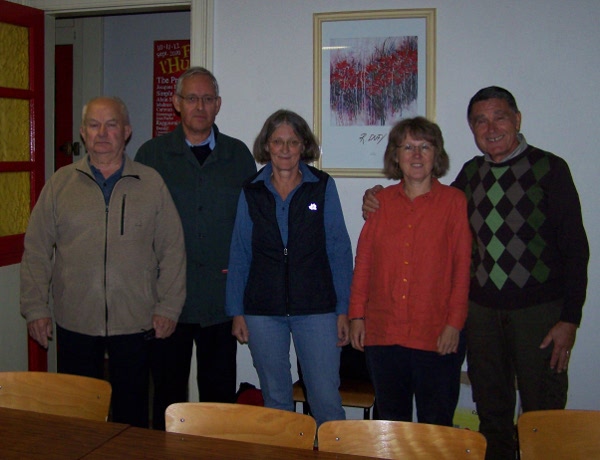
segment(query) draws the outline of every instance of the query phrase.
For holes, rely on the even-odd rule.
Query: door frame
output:
[[[93,17],[71,18],[55,17],[55,47],[61,45],[73,45],[73,67],[72,108],[73,128],[71,140],[79,140],[79,122],[84,102],[103,93],[103,19],[100,15]],[[73,162],[79,158],[73,157]]]
[[[45,11],[44,51],[45,91],[44,101],[45,113],[44,145],[45,149],[44,161],[46,181],[54,173],[54,152],[55,144],[54,127],[55,53],[55,23],[57,18],[103,16],[111,14],[173,11],[190,8],[190,65],[200,65],[212,70],[213,62],[213,32],[214,0],[96,0],[83,3],[79,0],[9,0]],[[103,84],[98,65],[98,59],[102,60],[102,40],[86,40],[82,51],[92,62],[84,70],[82,96],[89,98],[102,93]],[[55,348],[51,347],[47,358],[49,370],[55,370]],[[95,28],[92,33],[101,33],[102,21],[98,18],[94,18],[87,25]],[[90,76],[90,71],[96,74]]]
[[[54,171],[53,159],[54,145],[54,89],[55,85],[54,74],[55,19],[73,16],[86,16],[107,15],[113,13],[139,13],[169,11],[179,10],[183,8],[190,8],[190,25],[191,65],[200,65],[212,70],[213,62],[213,32],[214,0],[96,0],[83,3],[79,0],[28,0],[27,5],[45,11],[45,152],[45,176],[47,180]],[[103,88],[96,88],[95,94],[100,94]]]

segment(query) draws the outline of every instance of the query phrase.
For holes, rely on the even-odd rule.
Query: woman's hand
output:
[[[232,333],[237,339],[240,344],[245,344],[248,342],[249,336],[248,328],[243,315],[234,316],[233,320],[232,329]]]
[[[337,318],[338,341],[337,344],[338,347],[342,347],[350,343],[349,326],[350,328],[348,317],[346,314],[340,314]]]
[[[448,325],[446,325],[444,329],[438,338],[437,342],[438,350],[439,355],[446,355],[452,353],[456,353],[458,349],[460,331],[453,327]]]
[[[365,322],[364,319],[355,319],[350,322],[350,338],[353,348],[354,348],[360,351],[364,351]]]

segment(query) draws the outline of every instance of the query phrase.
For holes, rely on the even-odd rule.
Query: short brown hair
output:
[[[449,168],[449,158],[444,148],[444,142],[441,130],[438,125],[430,121],[424,117],[417,117],[404,119],[393,126],[389,134],[387,146],[384,155],[384,165],[383,172],[386,177],[390,179],[403,179],[403,174],[398,163],[396,152],[397,148],[402,145],[408,135],[416,139],[421,139],[431,143],[434,148],[434,161],[432,174],[434,178],[439,178],[445,175]]]
[[[307,122],[298,114],[290,110],[280,109],[268,117],[263,126],[254,143],[253,150],[253,155],[256,162],[260,164],[267,164],[270,160],[270,154],[266,148],[270,138],[274,131],[282,124],[287,124],[291,126],[295,133],[301,140],[303,147],[300,159],[306,163],[311,163],[319,159],[320,155],[320,150],[318,142],[315,136],[312,132]]]

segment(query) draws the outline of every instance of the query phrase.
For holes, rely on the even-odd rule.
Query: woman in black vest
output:
[[[256,162],[267,165],[246,182],[240,197],[232,241],[227,284],[226,313],[234,318],[232,332],[241,343],[248,343],[259,378],[266,406],[293,411],[290,343],[292,338],[302,370],[309,404],[318,424],[326,421],[346,418],[339,393],[339,366],[341,346],[349,343],[349,326],[347,311],[352,271],[352,250],[334,180],[327,174],[308,165],[319,157],[319,146],[306,121],[294,112],[280,109],[267,119],[254,144],[253,154]]]

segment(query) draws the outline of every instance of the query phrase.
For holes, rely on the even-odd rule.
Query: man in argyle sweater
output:
[[[517,448],[514,419],[517,383],[523,411],[561,409],[566,405],[568,384],[567,369],[586,295],[589,248],[582,220],[579,198],[566,162],[555,155],[527,144],[520,130],[521,116],[513,95],[503,88],[489,87],[476,92],[468,106],[468,121],[478,147],[483,154],[465,163],[452,185],[464,191],[467,197],[469,217],[474,236],[469,310],[466,324],[468,372],[480,421],[480,430],[488,440],[486,459],[515,460]],[[376,193],[383,188],[379,184],[365,192],[362,209],[364,218],[379,208]]]
[[[511,93],[500,87],[487,87],[476,93],[468,105],[468,121],[478,147],[483,154],[465,163],[453,184],[467,195],[470,223],[475,237],[473,253],[469,311],[466,326],[468,371],[480,421],[480,430],[488,441],[486,459],[514,459],[516,452],[514,414],[516,401],[515,382],[516,378],[523,411],[565,408],[568,384],[567,369],[586,295],[589,248],[582,220],[579,198],[566,162],[557,156],[527,144],[520,130],[521,114]]]

